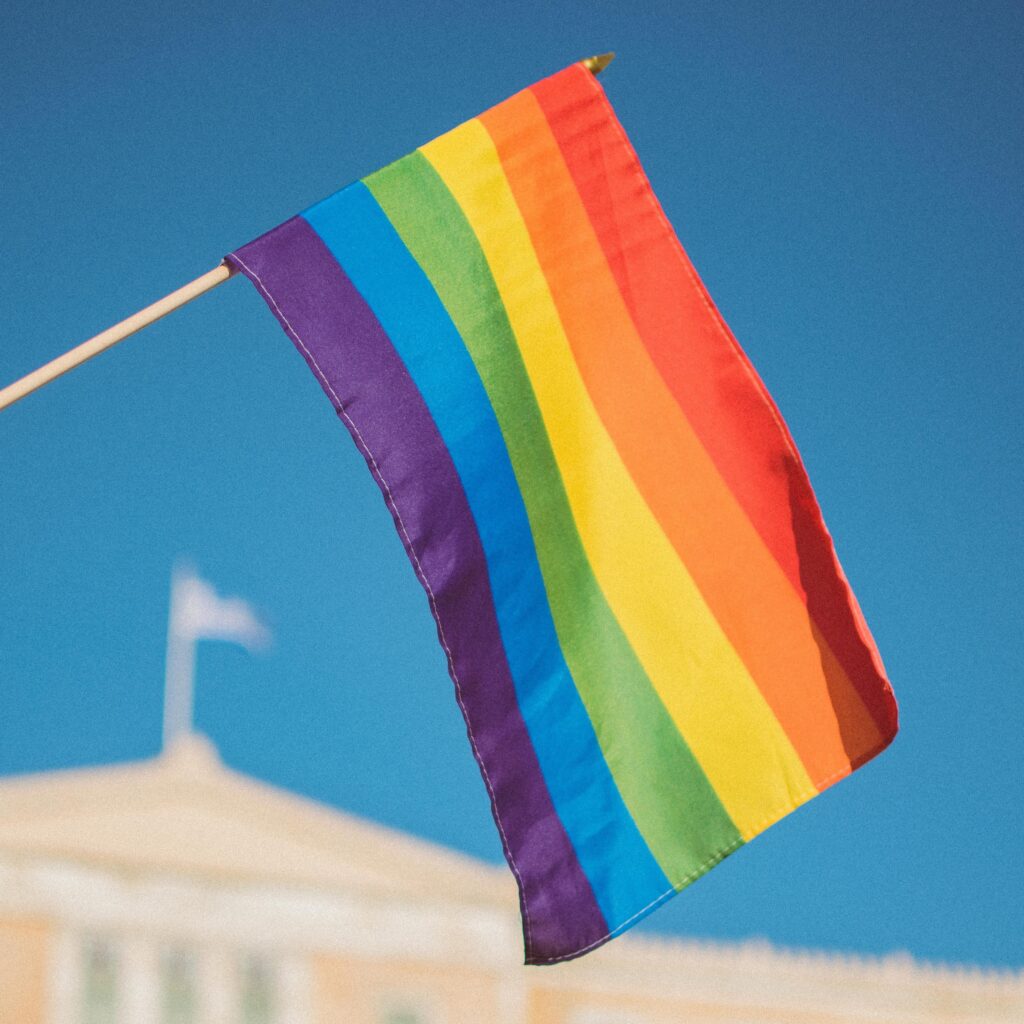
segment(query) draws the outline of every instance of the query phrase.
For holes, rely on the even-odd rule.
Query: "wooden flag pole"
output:
[[[0,411],[60,376],[222,283],[232,276],[235,270],[223,262],[217,267],[104,331],[0,390]],[[614,57],[614,52],[585,58],[581,63],[595,75],[605,69]]]
[[[68,351],[8,386],[0,390],[0,410],[6,408],[25,396],[175,310],[227,280],[235,271],[223,262],[221,265]]]

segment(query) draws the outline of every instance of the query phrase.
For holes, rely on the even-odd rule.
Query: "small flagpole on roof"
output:
[[[170,313],[229,279],[234,273],[234,268],[223,262],[218,266],[166,296],[75,347],[0,390],[0,411],[5,408]],[[580,63],[595,75],[604,70],[616,55],[612,51],[583,59]]]
[[[163,750],[170,750],[177,741],[193,733],[195,646],[199,639],[213,639],[235,642],[250,651],[262,650],[270,643],[271,633],[247,602],[237,597],[221,598],[209,583],[200,577],[192,566],[180,562],[172,572],[172,579],[168,627],[164,705]]]

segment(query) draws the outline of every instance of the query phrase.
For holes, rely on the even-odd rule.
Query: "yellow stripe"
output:
[[[541,268],[492,141],[483,125],[474,119],[421,149],[460,205],[479,240],[505,306],[537,398],[585,550],[603,592],[658,693],[744,838],[751,838],[787,810],[817,793],[795,750],[633,482],[586,391]]]

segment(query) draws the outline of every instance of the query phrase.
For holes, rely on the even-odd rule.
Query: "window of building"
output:
[[[160,988],[161,1024],[197,1024],[199,1008],[197,969],[196,957],[190,951],[179,948],[171,948],[163,952],[160,963]]]
[[[271,963],[263,956],[251,954],[242,958],[240,969],[240,1024],[275,1024],[278,1019],[276,1010],[275,979]]]
[[[426,1016],[418,1011],[407,1006],[402,1006],[388,1009],[382,1017],[382,1024],[426,1024]]]
[[[93,938],[85,940],[83,951],[82,997],[81,1016],[82,1024],[116,1024],[118,1008],[117,992],[118,984],[118,963],[115,949],[109,941]]]

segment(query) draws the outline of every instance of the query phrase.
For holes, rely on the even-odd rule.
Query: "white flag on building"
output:
[[[172,579],[167,651],[164,716],[164,745],[167,750],[180,738],[191,735],[193,728],[195,645],[198,640],[223,640],[239,644],[251,652],[261,650],[269,646],[272,634],[249,603],[238,597],[222,597],[190,567],[179,566],[174,571]]]
[[[238,597],[220,597],[209,583],[189,569],[175,572],[172,596],[172,627],[182,638],[191,640],[208,639],[231,641],[239,644],[251,651],[265,649],[271,641],[271,633],[249,603]]]

